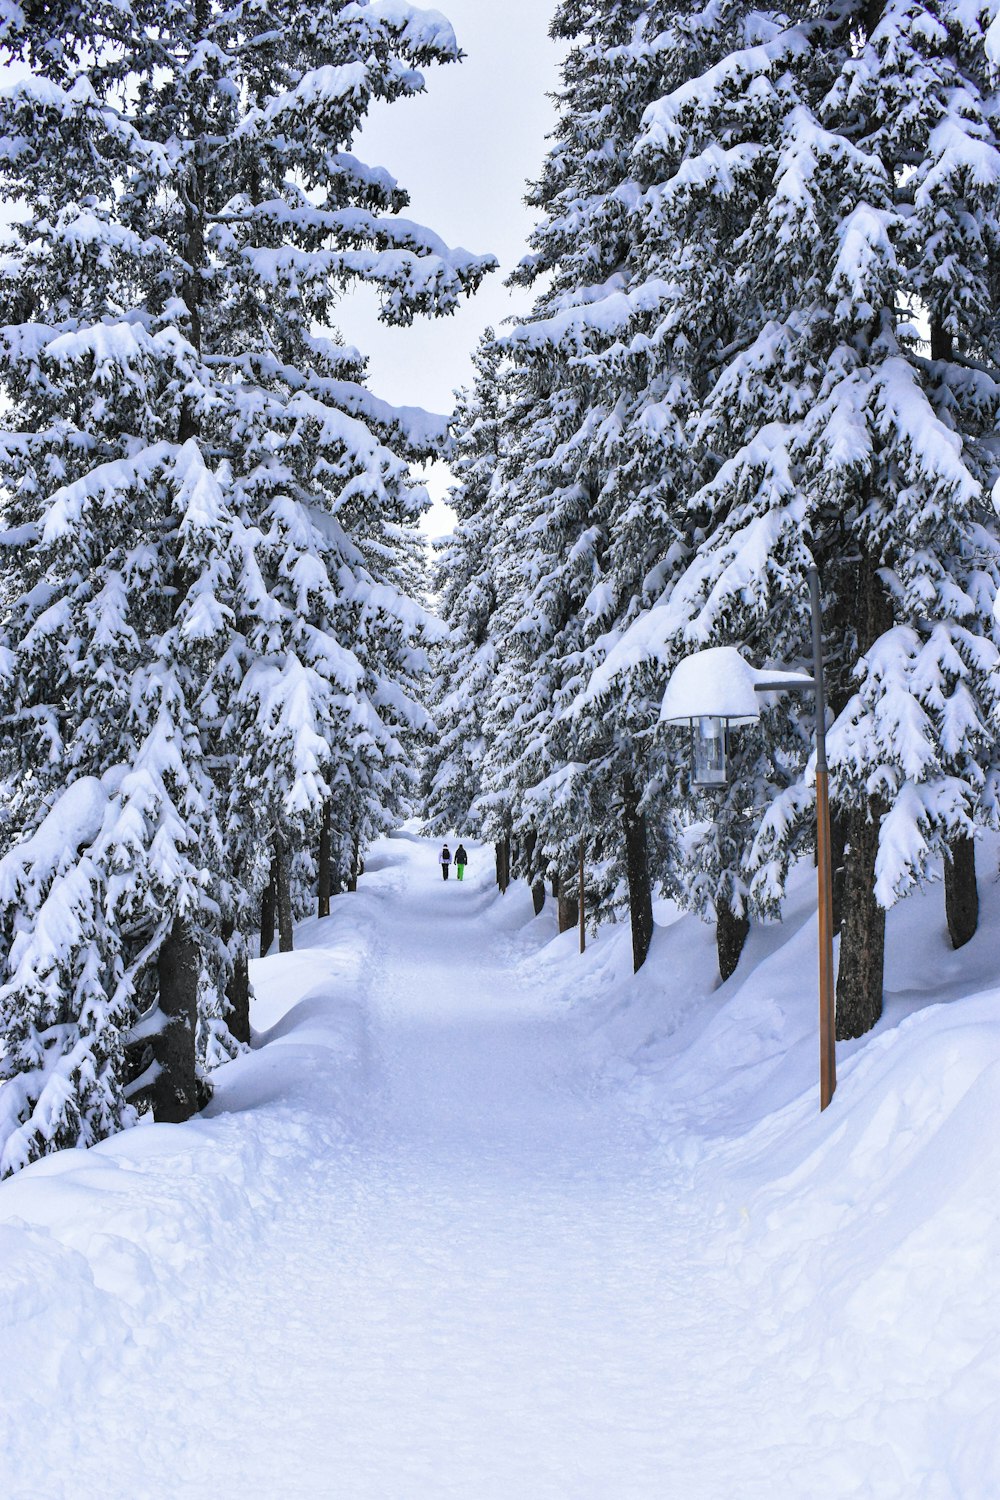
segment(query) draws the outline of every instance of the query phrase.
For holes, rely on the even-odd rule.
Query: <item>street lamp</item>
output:
[[[735,647],[716,647],[697,652],[679,662],[667,684],[660,712],[660,722],[689,725],[692,738],[692,784],[705,788],[722,788],[728,784],[727,744],[729,727],[757,723],[761,715],[756,695],[769,692],[813,690],[815,697],[817,848],[819,971],[820,1109],[826,1109],[836,1088],[831,851],[819,574],[814,566],[808,571],[812,622],[813,675],[778,670],[760,671],[752,667]]]

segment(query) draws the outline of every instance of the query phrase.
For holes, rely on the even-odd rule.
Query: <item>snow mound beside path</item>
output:
[[[377,886],[340,903],[328,922],[302,924],[297,935],[303,950],[253,964],[255,1050],[214,1073],[215,1095],[205,1115],[182,1125],[143,1124],[88,1151],[66,1151],[43,1159],[0,1185],[0,1488],[7,1500],[74,1500],[100,1492],[110,1497],[172,1494],[170,1453],[149,1454],[148,1488],[135,1488],[114,1446],[137,1442],[144,1423],[139,1413],[179,1394],[157,1390],[157,1372],[176,1340],[178,1311],[189,1328],[207,1314],[222,1290],[249,1277],[262,1224],[287,1195],[290,1173],[308,1171],[327,1142],[352,1130],[369,1102],[367,993],[377,962]],[[82,1475],[77,1465],[78,1427],[97,1411],[110,1447],[106,1473]],[[316,1080],[321,1080],[325,1109],[316,1110]]]
[[[662,902],[650,959],[633,979],[628,928],[603,933],[578,957],[575,934],[521,947],[520,970],[526,980],[545,985],[583,1027],[599,1086],[619,1093],[662,1152],[680,1201],[700,1202],[713,1216],[700,1248],[707,1265],[725,1269],[726,1298],[744,1308],[758,1340],[746,1377],[755,1394],[757,1441],[739,1463],[744,1495],[759,1493],[751,1474],[759,1452],[773,1454],[775,1495],[900,1500],[995,1500],[1000,1490],[1000,998],[996,969],[1000,892],[992,840],[980,879],[981,925],[972,943],[956,954],[948,943],[941,886],[913,896],[888,915],[885,1014],[872,1034],[838,1046],[838,1089],[827,1112],[818,1112],[817,965],[814,873],[799,871],[785,922],[753,931],[738,971],[725,985],[718,982],[712,931]]]

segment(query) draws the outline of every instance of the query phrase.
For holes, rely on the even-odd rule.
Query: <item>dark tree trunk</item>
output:
[[[233,960],[233,967],[226,986],[227,1012],[227,1026],[238,1042],[249,1043],[251,1039],[249,1015],[250,992],[247,944],[241,936],[238,941],[238,948]],[[235,932],[235,923],[228,917],[222,924],[221,934],[223,943],[229,948]]]
[[[575,887],[575,881],[571,878],[564,878],[560,877],[558,885],[557,909],[558,913],[558,931],[562,933],[578,927],[580,914],[579,902]]]
[[[317,897],[318,901],[318,917],[322,918],[330,915],[330,905],[333,881],[332,862],[332,804],[327,800],[324,805],[320,830],[318,857]]]
[[[177,918],[158,955],[159,1007],[163,1020],[161,1029],[153,1038],[153,1053],[160,1070],[150,1093],[155,1118],[159,1121],[180,1122],[189,1118],[207,1102],[208,1089],[198,1078],[196,1067],[196,1030],[197,1026],[199,959],[197,944],[185,925]]]
[[[537,831],[532,829],[526,833],[524,842],[525,862],[525,879],[530,883],[534,915],[539,915],[544,908],[545,898],[545,887],[543,873],[536,867]]]
[[[510,839],[506,836],[495,844],[497,883],[501,893],[505,893],[510,883]]]
[[[633,778],[630,772],[623,778],[623,817],[626,857],[626,873],[629,893],[634,971],[638,972],[647,957],[653,934],[653,922],[651,888],[648,865],[646,819],[639,809],[639,795]]]
[[[716,926],[718,962],[721,977],[724,982],[735,972],[749,933],[750,923],[745,911],[739,917],[733,912],[728,901],[724,900],[716,906]]]
[[[364,871],[360,858],[360,846],[358,836],[355,835],[352,842],[352,860],[346,883],[348,892],[356,892],[359,876]]]
[[[250,999],[249,964],[246,946],[242,943],[233,961],[233,968],[226,992],[229,1008],[227,1023],[230,1031],[237,1041],[249,1044],[251,1037],[249,1013]]]
[[[847,821],[848,846],[846,861],[845,893],[836,999],[836,1035],[838,1041],[861,1036],[875,1025],[882,1013],[884,964],[885,912],[874,896],[875,867],[878,850],[880,818],[877,808],[852,810]]]
[[[290,873],[291,862],[290,851],[283,839],[276,845],[275,856],[276,878],[276,902],[279,938],[279,952],[284,953],[293,951],[294,944]]]
[[[882,1013],[884,973],[885,913],[874,896],[875,868],[883,807],[873,800],[841,814],[847,843],[843,892],[840,954],[836,1000],[836,1034],[838,1039],[856,1038],[872,1028]],[[862,549],[856,572],[857,590],[854,614],[859,655],[867,651],[892,624],[891,606],[877,574],[877,562]]]
[[[276,892],[277,882],[276,860],[272,858],[269,880],[262,893],[260,921],[260,956],[265,957],[273,944],[275,935]]]
[[[949,933],[953,947],[960,948],[974,936],[978,926],[979,906],[975,861],[975,843],[971,837],[958,837],[950,844],[950,858],[946,858],[944,869],[946,915]]]
[[[957,949],[969,941],[978,929],[979,903],[975,863],[975,845],[971,838],[959,837],[950,844],[950,858],[945,859],[944,873],[946,918],[952,946]],[[931,356],[933,360],[950,361],[954,358],[953,338],[943,327],[939,318],[931,318]]]
[[[504,819],[504,836],[502,841],[503,853],[503,884],[502,889],[505,893],[510,884],[512,876],[512,857],[513,835],[512,818],[508,812]]]

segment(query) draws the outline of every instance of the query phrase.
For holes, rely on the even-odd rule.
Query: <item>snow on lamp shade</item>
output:
[[[743,657],[735,647],[715,647],[696,652],[680,661],[670,676],[661,705],[660,720],[667,723],[693,723],[703,717],[715,717],[728,720],[732,724],[748,724],[758,722],[760,714],[755,685],[761,675]]]

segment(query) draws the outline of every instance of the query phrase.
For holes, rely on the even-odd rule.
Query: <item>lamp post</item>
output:
[[[760,715],[757,695],[768,692],[813,690],[815,704],[819,991],[820,1110],[828,1107],[836,1087],[831,848],[819,575],[815,566],[808,571],[812,630],[813,675],[776,670],[765,672],[754,669],[733,646],[712,648],[691,654],[677,665],[667,684],[660,715],[661,722],[689,724],[692,737],[692,782],[699,787],[720,788],[728,785],[728,727],[758,723]]]

